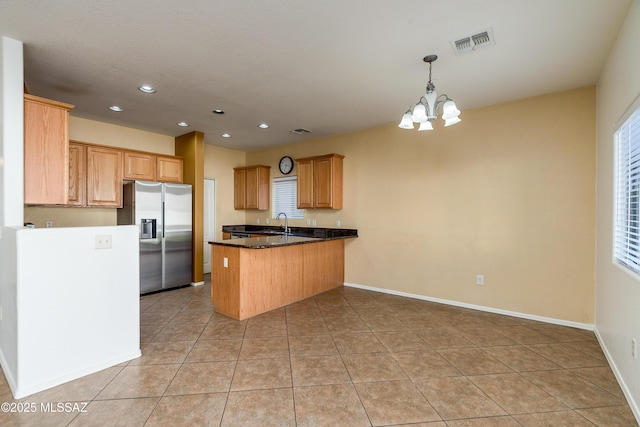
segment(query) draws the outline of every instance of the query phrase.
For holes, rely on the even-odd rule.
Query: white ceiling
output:
[[[24,42],[25,78],[29,93],[77,105],[71,115],[176,136],[195,130],[204,132],[206,143],[245,151],[363,129],[400,120],[403,113],[423,94],[428,78],[428,67],[421,58],[431,53],[440,57],[433,65],[433,80],[439,93],[448,93],[462,111],[471,108],[589,85],[595,83],[632,0],[184,0],[134,1],[130,0],[0,0],[0,34]],[[455,56],[451,41],[492,27],[496,44],[465,55]],[[136,89],[144,83],[158,88],[156,94],[144,94]],[[289,130],[306,127],[313,133],[299,136]],[[115,103],[125,110],[116,114],[107,108]],[[227,112],[220,117],[211,113],[215,107]],[[190,123],[188,129],[176,126],[178,120]],[[259,122],[270,123],[270,129],[258,129]],[[232,133],[232,138],[221,138],[223,132]]]

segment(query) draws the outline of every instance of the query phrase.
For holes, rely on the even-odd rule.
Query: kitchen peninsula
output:
[[[216,311],[238,320],[242,320],[309,297],[343,285],[344,279],[344,251],[345,239],[357,237],[357,230],[349,229],[300,228],[291,227],[286,235],[279,227],[236,226],[224,226],[223,232],[244,232],[248,235],[261,237],[250,237],[208,242],[212,245],[211,274],[212,298]]]

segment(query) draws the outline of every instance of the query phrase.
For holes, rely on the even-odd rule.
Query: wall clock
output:
[[[292,158],[288,156],[283,156],[280,160],[279,165],[279,169],[282,174],[288,174],[292,171],[294,163]]]

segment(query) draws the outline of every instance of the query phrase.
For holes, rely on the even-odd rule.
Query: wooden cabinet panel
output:
[[[319,159],[314,162],[314,195],[316,208],[323,208],[342,209],[342,156],[333,155],[327,158]]]
[[[24,94],[24,204],[66,204],[68,199],[69,175],[68,167],[69,159],[69,144],[68,135],[69,111],[74,106],[49,100],[31,95]]]
[[[87,206],[112,207],[122,207],[123,152],[119,150],[94,146],[87,146]]]
[[[304,296],[315,295],[344,284],[344,240],[331,240],[322,242],[319,244],[303,244],[304,268],[305,276],[303,282],[304,292]]]
[[[234,209],[238,210],[245,209],[245,199],[246,189],[245,191],[246,183],[246,171],[243,169],[234,169]]]
[[[264,249],[254,249],[216,244],[212,244],[211,298],[215,305],[216,311],[237,319],[242,320],[344,285],[344,240],[339,240],[321,241],[306,244],[278,246]]]
[[[126,151],[124,153],[124,179],[154,181],[156,176],[156,156],[152,154],[142,152]]]
[[[298,188],[297,193],[299,209],[319,208],[342,209],[343,205],[342,198],[343,200],[343,156],[338,154],[328,154],[330,155],[319,156],[308,158],[296,159],[298,170]]]
[[[32,205],[50,205],[120,207],[122,202],[122,179],[159,181],[183,183],[183,159],[175,156],[163,156],[150,153],[127,150],[69,141],[69,112],[73,105],[53,101],[31,95],[24,94],[24,203]]]
[[[302,160],[300,161],[296,160],[297,164],[297,170],[298,174],[297,181],[297,207],[300,209],[309,209],[314,207],[314,199],[313,195],[314,191],[313,178],[314,175],[313,170],[313,160]]]
[[[258,184],[258,168],[250,168],[245,171],[245,209],[258,209],[258,191],[259,193]]]
[[[183,159],[178,157],[157,156],[156,165],[156,180],[162,182],[183,183]]]
[[[68,200],[67,204],[73,206],[86,206],[86,145],[69,142],[69,185]]]
[[[234,209],[246,209],[269,210],[270,180],[269,182],[270,166],[259,165],[240,168],[234,168]]]

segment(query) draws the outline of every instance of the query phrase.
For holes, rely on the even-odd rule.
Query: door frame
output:
[[[204,182],[203,187],[204,191],[203,198],[203,207],[204,211],[203,220],[203,243],[203,273],[208,275],[211,271],[210,246],[206,241],[211,240],[215,240],[216,230],[216,180],[215,178],[204,178]],[[212,189],[213,194],[208,203],[207,204],[208,197],[207,195],[208,189]],[[208,234],[205,232],[210,228]]]

